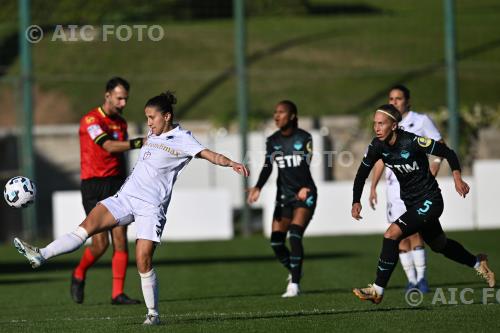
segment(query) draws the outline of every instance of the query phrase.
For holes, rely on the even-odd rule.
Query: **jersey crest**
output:
[[[425,148],[431,145],[432,140],[426,137],[418,137],[417,142],[420,146]]]

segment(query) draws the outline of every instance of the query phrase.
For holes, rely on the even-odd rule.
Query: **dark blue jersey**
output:
[[[359,202],[364,183],[373,165],[381,158],[386,166],[392,170],[396,176],[400,184],[401,198],[408,208],[426,199],[434,198],[440,196],[440,190],[437,182],[430,172],[427,154],[445,157],[453,170],[460,170],[459,163],[455,153],[445,145],[428,138],[419,136],[402,130],[397,130],[395,143],[391,145],[384,141],[374,138],[370,144],[357,173],[354,186],[354,193],[353,202]]]
[[[287,198],[294,198],[295,196],[302,187],[308,187],[311,191],[316,192],[316,187],[311,175],[309,166],[312,156],[312,138],[310,133],[298,128],[289,136],[283,136],[280,131],[277,131],[267,138],[266,145],[266,153],[265,162],[256,185],[259,189],[262,188],[272,172],[273,163],[276,163],[278,170],[278,176],[277,183],[279,195],[283,195]]]

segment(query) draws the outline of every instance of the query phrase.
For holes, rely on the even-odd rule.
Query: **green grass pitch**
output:
[[[365,236],[305,237],[306,255],[301,297],[293,299],[280,299],[286,284],[286,272],[273,257],[268,241],[262,237],[215,242],[163,243],[155,255],[155,266],[160,284],[160,308],[163,326],[146,328],[151,331],[188,332],[270,332],[401,331],[496,331],[500,307],[495,297],[490,297],[487,305],[482,302],[484,282],[469,268],[454,263],[437,254],[428,253],[428,279],[433,290],[425,296],[421,306],[411,307],[405,300],[403,290],[406,281],[402,269],[397,267],[381,305],[375,305],[357,300],[351,292],[351,288],[364,286],[373,281],[382,235]],[[26,261],[8,244],[1,246],[0,273],[0,332],[136,332],[145,329],[140,326],[146,312],[144,305],[130,306],[110,306],[111,280],[110,254],[106,254],[88,273],[84,305],[73,304],[69,295],[69,276],[81,252],[56,258],[37,271],[33,271]],[[461,242],[474,253],[483,251],[489,254],[491,268],[498,273],[500,269],[500,230],[449,233],[448,236]],[[126,291],[130,296],[142,299],[138,274],[132,262],[127,275]],[[466,288],[473,288],[465,296],[473,304],[461,304],[458,293]],[[434,290],[442,287],[447,303],[441,298],[433,304]],[[449,288],[457,288],[456,297],[458,304],[453,304]]]

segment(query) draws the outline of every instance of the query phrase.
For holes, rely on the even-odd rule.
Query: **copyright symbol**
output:
[[[25,36],[28,42],[33,43],[37,43],[41,41],[43,37],[43,31],[41,27],[37,25],[30,25],[25,31]]]
[[[413,288],[408,290],[405,294],[405,300],[407,304],[413,307],[419,306],[423,301],[423,294],[420,290],[416,288]]]

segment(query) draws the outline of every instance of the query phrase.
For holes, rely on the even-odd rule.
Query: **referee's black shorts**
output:
[[[107,198],[114,195],[120,189],[124,182],[125,178],[121,176],[114,176],[112,177],[94,178],[82,180],[81,183],[81,188],[82,202],[87,216],[92,209],[96,206],[98,202]]]

